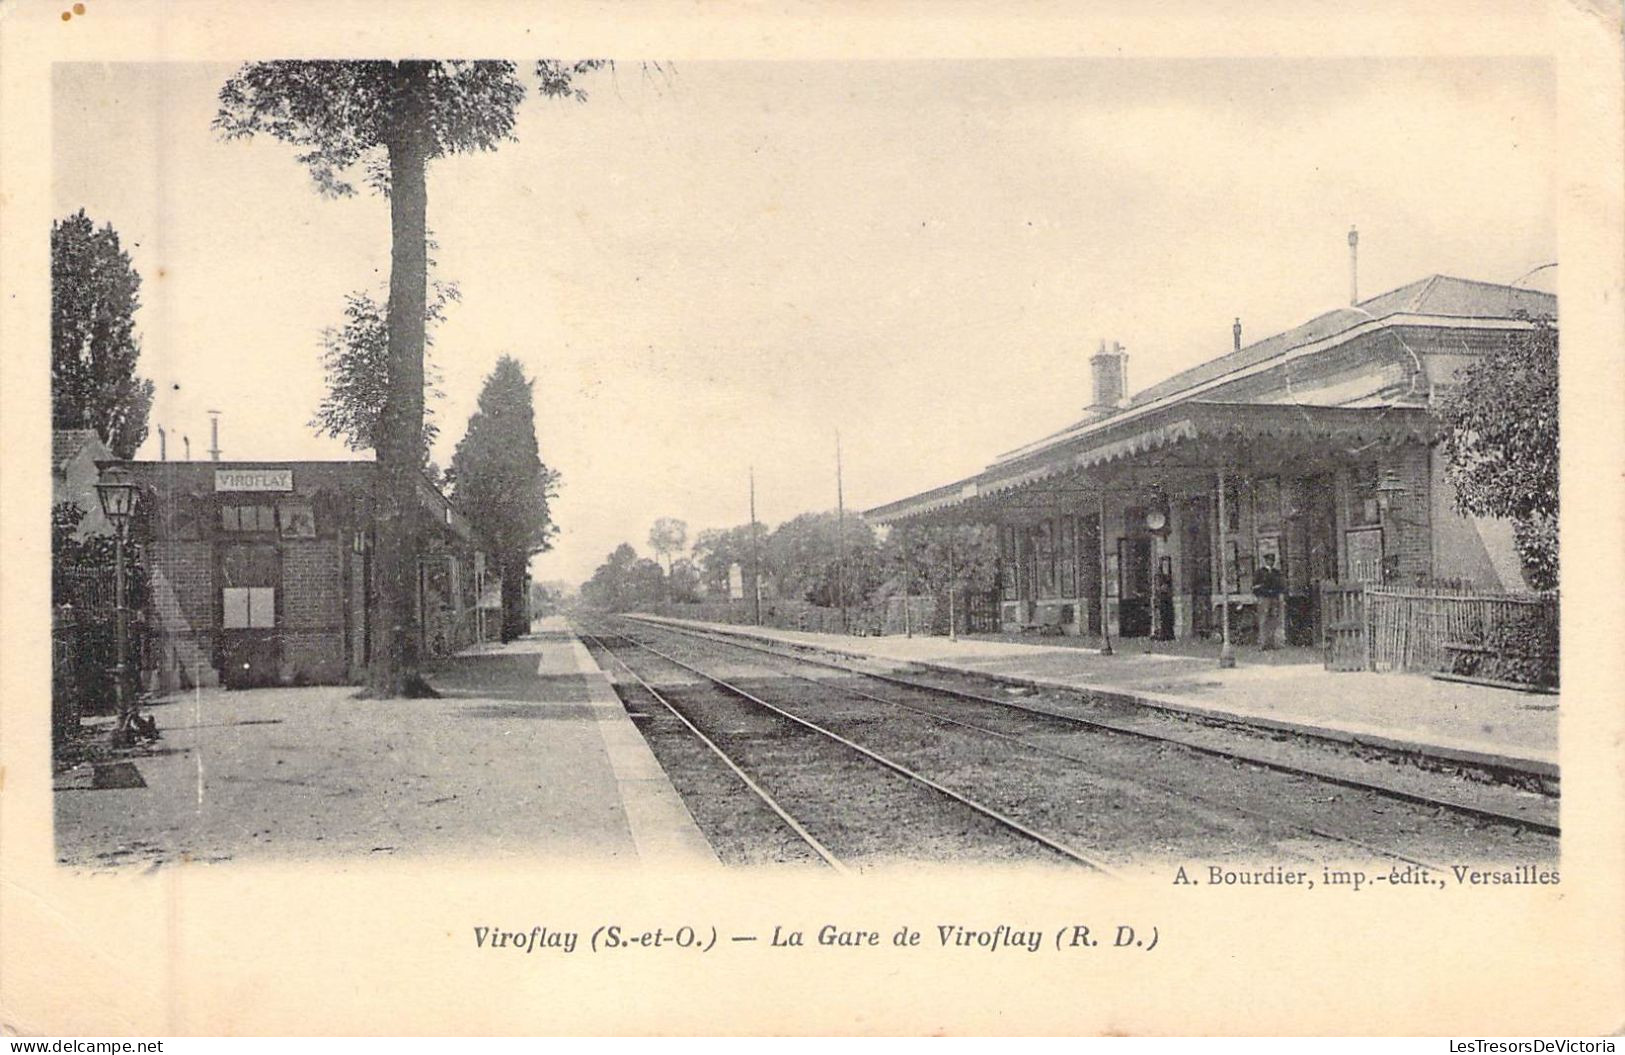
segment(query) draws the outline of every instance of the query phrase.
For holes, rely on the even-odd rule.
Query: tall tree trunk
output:
[[[502,638],[504,642],[523,636],[529,629],[525,613],[525,591],[528,584],[528,559],[524,553],[504,555],[501,566],[502,620]]]
[[[375,485],[376,559],[380,630],[367,677],[370,694],[384,699],[414,693],[421,685],[418,622],[416,603],[420,517],[417,490],[422,461],[426,287],[426,166],[430,149],[425,104],[428,88],[428,67],[422,62],[401,62],[396,71],[398,87],[393,133],[386,144],[390,171],[391,265],[387,323],[388,333],[389,384],[375,439],[378,468]]]

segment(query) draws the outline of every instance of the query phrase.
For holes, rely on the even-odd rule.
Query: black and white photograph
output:
[[[495,50],[342,48],[90,50],[37,63],[49,152],[33,160],[50,227],[6,221],[6,240],[32,246],[48,348],[7,343],[49,396],[49,440],[7,427],[6,465],[50,457],[49,499],[8,511],[7,531],[49,532],[48,590],[5,608],[49,627],[49,685],[8,703],[7,769],[49,773],[44,877],[88,889],[194,883],[229,892],[240,875],[329,876],[597,876],[634,886],[674,875],[713,891],[840,888],[848,899],[936,884],[982,914],[924,931],[926,944],[1056,955],[1101,943],[1174,958],[1202,940],[1153,919],[1060,921],[976,898],[977,883],[1091,891],[1091,900],[1241,898],[1381,913],[1462,923],[1490,898],[1559,899],[1573,890],[1570,708],[1596,708],[1607,693],[1576,692],[1571,585],[1603,568],[1559,529],[1582,481],[1562,476],[1575,365],[1617,355],[1564,332],[1573,291],[1596,307],[1574,264],[1564,65],[1550,46],[1262,48],[1240,46],[904,51],[704,47],[571,49],[538,28]],[[671,931],[733,958],[908,942],[907,935],[812,915]],[[445,923],[459,956],[524,945],[531,962],[617,947],[619,930],[499,911]],[[980,1018],[829,1020],[812,1032],[978,1032]],[[299,1032],[299,1020],[174,1010],[164,1028]],[[59,31],[92,30],[111,2],[62,5]],[[1588,455],[1617,491],[1619,451]]]
[[[1558,310],[1552,192],[1553,70],[1539,61],[1062,61],[747,63],[549,60],[60,65],[53,72],[52,399],[54,679],[59,751],[56,842],[64,865],[94,867],[267,856],[460,852],[860,869],[910,863],[1017,863],[1112,872],[1159,862],[1257,862],[1556,868],[1558,844]],[[1391,139],[1340,151],[1346,115],[1381,108]],[[571,309],[586,287],[601,311]]]

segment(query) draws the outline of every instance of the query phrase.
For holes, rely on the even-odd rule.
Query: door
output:
[[[1325,628],[1324,647],[1324,667],[1332,671],[1362,671],[1368,668],[1368,646],[1365,623],[1364,588],[1359,584],[1344,586],[1329,584],[1321,587],[1322,624]]]
[[[221,638],[221,677],[228,688],[246,688],[278,684],[280,677],[281,656],[278,629],[278,608],[280,588],[280,555],[275,543],[227,544],[220,549],[219,593]]]
[[[1147,637],[1151,630],[1151,539],[1144,537],[1119,538],[1120,593],[1119,632],[1121,637]]]

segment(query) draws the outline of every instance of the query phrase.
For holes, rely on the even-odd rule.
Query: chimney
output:
[[[1349,261],[1350,301],[1351,307],[1359,303],[1357,279],[1357,257],[1358,235],[1357,229],[1351,225],[1348,236],[1349,254]]]
[[[1239,352],[1242,346],[1242,325],[1238,316],[1236,318],[1232,327],[1233,341],[1233,350]]]
[[[219,434],[219,411],[210,410],[211,422],[211,445],[210,450],[211,460],[220,461]]]
[[[1093,387],[1093,402],[1088,409],[1098,415],[1113,412],[1124,404],[1127,392],[1126,364],[1127,352],[1114,340],[1109,351],[1103,339],[1098,352],[1090,358]]]
[[[166,449],[166,445],[167,435],[164,427],[160,425],[157,428],[159,439],[159,452],[160,456],[159,460],[162,462],[167,460]]]
[[[185,459],[187,462],[191,461],[190,444],[189,435],[183,434],[182,438],[184,447]]]

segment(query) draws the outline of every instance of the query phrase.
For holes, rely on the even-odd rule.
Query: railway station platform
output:
[[[1014,684],[1099,694],[1137,705],[1452,762],[1504,769],[1546,778],[1558,777],[1558,697],[1436,680],[1420,675],[1325,671],[1320,662],[1249,664],[1244,654],[1233,669],[1219,669],[1212,659],[1137,651],[1131,641],[1111,655],[1079,646],[923,636],[863,637],[713,623],[639,615],[643,619],[842,654],[863,659],[987,677]]]
[[[717,857],[591,655],[560,619],[525,638],[460,654],[427,672],[439,699],[358,699],[355,686],[317,686],[239,690],[208,688],[164,697],[147,708],[163,732],[154,749],[119,764],[128,780],[114,788],[101,779],[108,767],[86,765],[57,774],[54,799],[58,858],[74,866],[111,867],[193,861],[411,858],[442,855],[484,860],[538,859],[593,867],[699,869],[717,865]]]

